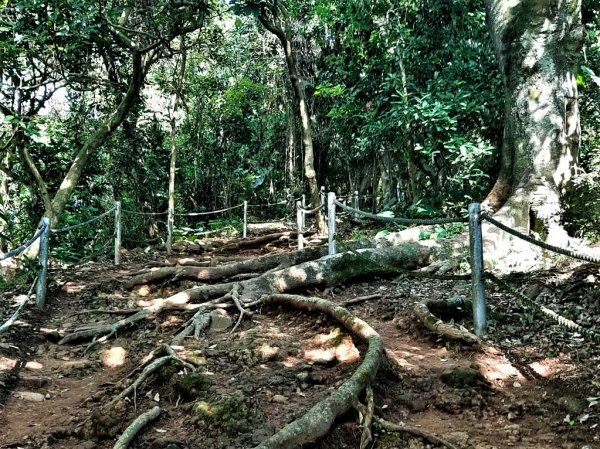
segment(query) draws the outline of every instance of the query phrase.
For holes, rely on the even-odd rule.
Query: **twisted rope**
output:
[[[288,203],[286,200],[275,203],[259,204],[248,204],[248,207],[270,207],[278,205],[284,205]]]
[[[585,254],[574,251],[549,244],[531,237],[513,229],[491,217],[486,213],[481,214],[481,219],[485,220],[502,230],[516,237],[542,248],[556,253],[592,263],[600,263],[600,257],[595,257],[589,254]]]
[[[113,206],[111,209],[98,216],[84,222],[74,225],[58,229],[51,229],[52,234],[58,234],[70,231],[87,225],[97,221],[107,216],[116,210],[116,206]]]
[[[0,257],[0,262],[10,258],[16,257],[22,253],[32,245],[40,236],[46,226],[45,224],[42,224],[40,228],[36,232],[32,238],[20,246],[5,254]]]
[[[243,204],[239,204],[241,205],[238,205],[223,209],[219,210],[205,212],[185,213],[176,213],[173,215],[178,216],[202,216],[220,213],[225,212],[239,208],[243,207]]]
[[[492,281],[501,288],[514,296],[524,305],[529,306],[535,310],[542,313],[558,323],[560,325],[571,330],[574,330],[580,334],[597,342],[600,342],[600,334],[597,333],[590,329],[585,328],[571,320],[568,319],[560,315],[544,306],[539,304],[491,273],[487,272],[485,274],[485,278]]]
[[[326,206],[324,205],[320,205],[312,209],[307,209],[300,207],[298,207],[296,208],[306,214],[310,214],[314,213],[320,209],[322,209]]]
[[[0,326],[0,334],[4,333],[5,331],[9,329],[19,316],[21,311],[26,304],[31,295],[36,284],[39,278],[36,276],[27,294],[22,296],[19,302],[18,308],[8,320],[4,324]]]
[[[169,211],[161,212],[141,212],[133,211],[125,209],[122,209],[121,212],[134,215],[145,216],[154,216],[167,215]]]
[[[345,210],[354,214],[362,215],[362,216],[376,220],[388,222],[392,222],[404,224],[423,225],[430,225],[454,223],[468,223],[468,218],[444,218],[422,219],[414,219],[399,217],[386,217],[362,211],[343,204],[336,199],[333,203]]]

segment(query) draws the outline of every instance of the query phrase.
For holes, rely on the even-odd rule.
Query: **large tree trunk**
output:
[[[288,13],[282,4],[278,2],[274,8],[261,7],[259,19],[263,26],[279,39],[283,48],[290,78],[294,93],[294,97],[298,107],[301,121],[302,141],[304,152],[304,172],[309,188],[311,204],[314,207],[321,202],[314,163],[314,152],[310,118],[302,78],[299,72],[296,58],[292,44]],[[325,235],[327,231],[322,211],[320,209],[315,212],[317,234]]]
[[[508,224],[528,231],[533,228],[547,239],[555,241],[565,236],[560,225],[561,210],[560,201],[577,164],[580,133],[576,78],[576,60],[584,38],[584,32],[581,21],[581,0],[567,0],[560,2],[552,0],[524,0],[508,2],[501,0],[485,0],[489,28],[503,80],[505,95],[505,125],[501,168],[497,181],[485,202]]]

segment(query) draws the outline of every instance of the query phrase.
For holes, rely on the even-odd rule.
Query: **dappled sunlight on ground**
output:
[[[82,292],[86,287],[86,284],[82,283],[72,282],[66,282],[62,287],[62,289],[65,293],[70,294],[74,294]]]
[[[533,369],[537,374],[545,378],[550,379],[563,372],[572,370],[574,367],[572,364],[568,363],[563,358],[560,357],[556,358],[546,358],[529,364],[529,367]]]
[[[13,370],[17,363],[17,359],[12,359],[1,356],[0,357],[0,371],[8,371]]]
[[[481,373],[488,382],[493,386],[497,388],[503,388],[512,385],[517,387],[522,385],[527,381],[520,371],[511,364],[502,353],[494,348],[489,348],[482,354],[478,354],[475,358],[476,363]]]
[[[115,368],[121,366],[125,363],[127,355],[127,351],[121,347],[111,347],[110,349],[103,351],[100,358],[104,366],[111,368]]]

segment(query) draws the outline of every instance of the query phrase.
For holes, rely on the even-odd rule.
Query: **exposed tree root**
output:
[[[224,252],[248,248],[257,247],[261,245],[270,243],[279,240],[297,238],[297,232],[289,231],[281,232],[264,235],[250,239],[239,239],[229,242],[217,250],[217,252]]]
[[[418,320],[422,322],[425,327],[435,333],[448,339],[462,341],[474,346],[477,350],[484,350],[489,347],[484,341],[463,327],[461,326],[451,325],[446,323],[431,313],[429,309],[429,304],[432,302],[416,302],[413,308],[413,311]],[[451,304],[446,304],[447,306],[451,306]]]
[[[236,285],[231,293],[231,297],[234,303],[238,309],[240,313],[239,319],[229,333],[233,334],[237,330],[245,315],[252,316],[252,312],[247,311],[242,305],[239,296],[239,287]]]
[[[358,398],[361,393],[374,379],[384,354],[383,344],[379,335],[365,322],[356,317],[346,309],[327,300],[313,297],[307,298],[302,296],[277,294],[264,297],[264,302],[282,304],[310,311],[317,311],[328,314],[338,321],[360,338],[368,342],[368,349],[361,364],[349,379],[327,398],[313,406],[306,414],[287,425],[257,447],[257,449],[275,449],[296,448],[303,444],[316,441],[327,433],[333,424],[335,418],[346,412],[358,403]]]
[[[263,272],[277,267],[284,268],[304,262],[320,258],[326,254],[326,248],[308,248],[292,253],[288,253],[264,256],[218,266],[205,267],[191,266],[164,267],[141,273],[125,283],[125,288],[131,288],[137,285],[158,282],[169,278],[188,279],[206,282],[212,282],[242,274],[252,272]]]
[[[374,300],[381,299],[382,295],[377,293],[375,294],[367,295],[359,297],[353,298],[342,303],[340,304],[344,307],[347,307],[351,305],[356,305],[370,300]]]
[[[215,300],[196,305],[189,304],[193,301],[205,301],[230,293],[236,284],[240,286],[240,302],[244,307],[263,295],[291,292],[296,289],[335,285],[357,277],[373,274],[385,274],[396,273],[399,267],[405,270],[418,268],[427,265],[434,252],[432,248],[421,245],[410,245],[406,244],[401,246],[360,249],[325,257],[312,261],[302,263],[283,269],[268,272],[256,278],[240,282],[200,286],[180,292],[168,298],[155,299],[148,305],[132,316],[112,323],[77,329],[60,340],[58,344],[66,344],[79,341],[100,338],[109,338],[120,330],[129,327],[153,314],[166,310],[174,310],[207,309],[214,305]],[[298,251],[295,257],[306,257],[304,251]]]
[[[105,407],[110,408],[120,400],[124,399],[126,397],[131,393],[137,391],[137,388],[152,374],[171,361],[176,361],[192,371],[195,371],[195,367],[179,358],[172,349],[167,345],[163,345],[160,352],[166,352],[167,355],[158,358],[146,365],[135,381],[109,402]]]
[[[70,318],[79,315],[88,314],[110,314],[125,315],[129,315],[140,311],[139,307],[132,309],[87,309],[79,311],[74,312],[67,316]]]
[[[362,432],[360,445],[360,449],[366,449],[373,439],[371,430],[374,413],[374,401],[372,388],[369,385],[366,389],[366,405],[358,404],[357,403],[356,407],[360,414],[360,419],[362,429],[363,428]]]
[[[388,431],[410,433],[424,438],[434,444],[446,446],[450,449],[462,449],[452,443],[433,434],[425,431],[419,428],[414,427],[403,424],[397,424],[390,422],[376,416],[375,418],[376,423],[382,428]]]
[[[209,326],[210,322],[210,314],[205,311],[205,309],[201,309],[193,315],[191,319],[186,322],[184,329],[177,334],[173,339],[171,345],[177,345],[181,344],[186,337],[193,335],[195,339],[199,339],[202,332]]]
[[[161,412],[161,408],[159,406],[155,406],[150,410],[144,413],[139,416],[130,424],[119,438],[116,443],[113,447],[113,449],[127,449],[130,443],[135,437],[143,427],[144,427],[150,422],[155,419],[159,416]]]

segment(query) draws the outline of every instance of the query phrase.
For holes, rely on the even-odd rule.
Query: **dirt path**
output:
[[[228,331],[212,331],[201,341],[186,340],[185,349],[201,366],[199,375],[192,375],[176,365],[168,365],[117,408],[118,414],[98,417],[99,408],[134,379],[128,376],[151,351],[174,335],[189,314],[164,313],[104,344],[93,346],[58,346],[51,330],[115,320],[104,314],[72,314],[87,309],[133,308],[143,298],[120,287],[127,276],[138,271],[146,261],[126,259],[124,266],[116,271],[111,265],[89,264],[70,271],[53,271],[47,314],[29,310],[12,330],[0,338],[0,448],[111,448],[124,427],[138,415],[158,403],[164,410],[159,419],[151,423],[130,447],[141,448],[251,448],[286,423],[299,416],[351,375],[366,347],[324,316],[276,308],[261,308],[231,336]],[[410,308],[414,300],[468,295],[468,284],[437,281],[420,281],[403,277],[395,279],[374,279],[336,288],[326,295],[336,302],[378,292],[382,297],[351,307],[353,312],[373,326],[382,335],[390,358],[396,362],[397,369],[382,369],[374,385],[376,413],[393,422],[405,422],[448,439],[459,447],[478,449],[506,448],[567,449],[600,448],[599,405],[588,399],[600,396],[600,350],[594,345],[536,321],[498,292],[490,294],[492,316],[490,340],[503,352],[492,360],[464,345],[437,338],[414,321]],[[357,447],[360,436],[355,414],[347,414],[322,441],[311,447],[331,449]],[[377,431],[375,448],[437,448],[419,437]],[[163,297],[181,287],[164,284],[151,292],[154,297]]]

